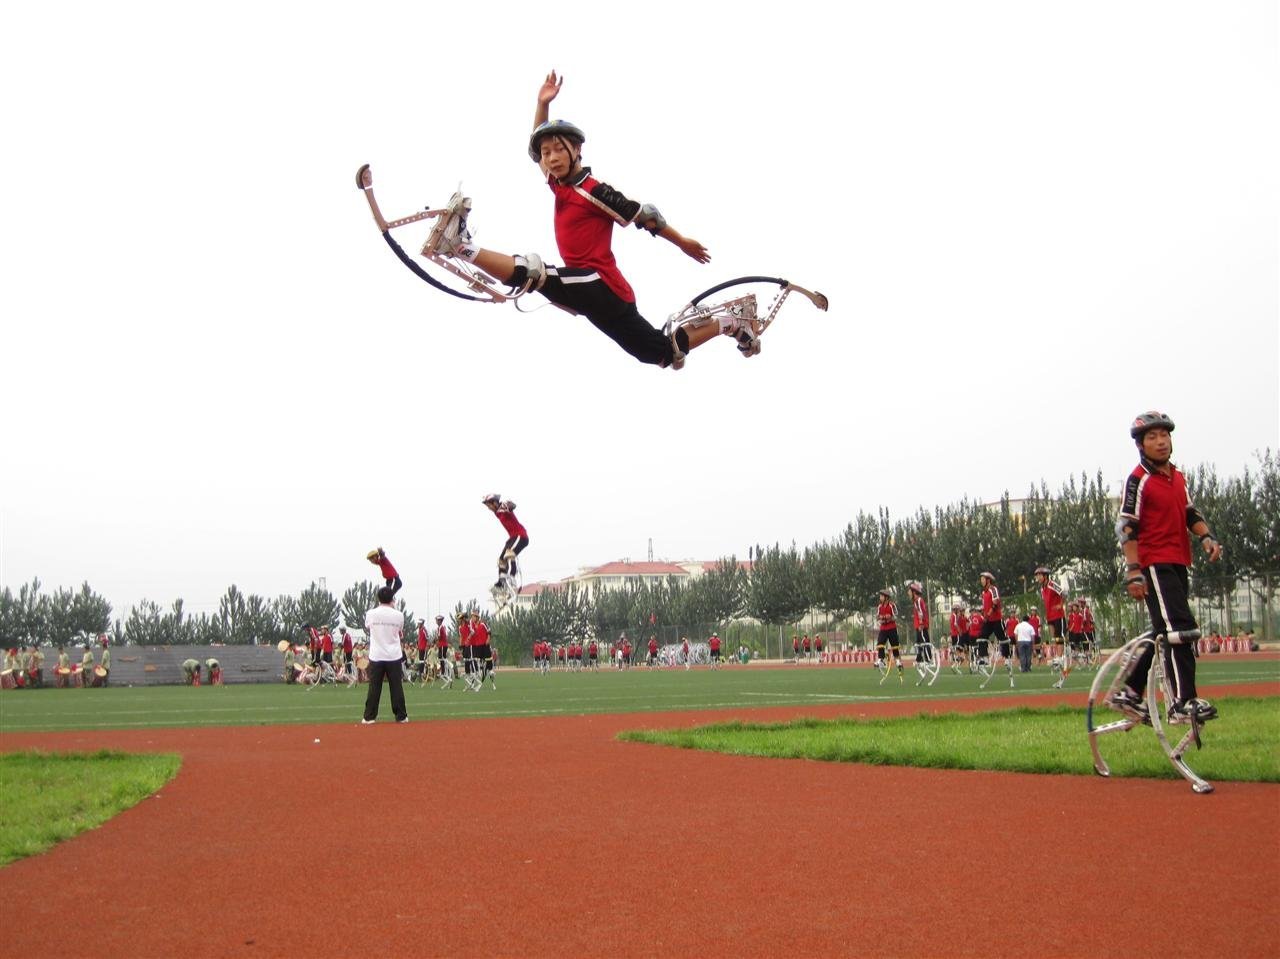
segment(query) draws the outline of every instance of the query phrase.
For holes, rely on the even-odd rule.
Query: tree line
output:
[[[1017,501],[1006,493],[996,504],[968,499],[896,519],[887,509],[859,513],[831,538],[805,546],[756,545],[749,551],[750,575],[734,556],[727,556],[698,578],[635,582],[616,590],[589,591],[571,586],[545,588],[529,603],[492,622],[494,644],[508,661],[526,651],[536,639],[610,639],[625,631],[637,639],[672,623],[718,629],[746,616],[762,624],[791,625],[818,610],[829,625],[869,625],[877,591],[889,585],[902,598],[906,580],[921,580],[936,610],[954,600],[970,604],[979,599],[978,572],[992,571],[1006,598],[1017,604],[1039,603],[1032,571],[1042,564],[1069,578],[1074,593],[1090,596],[1103,617],[1127,607],[1119,586],[1123,565],[1114,534],[1118,502],[1101,473],[1069,478],[1055,494],[1042,482]],[[85,584],[77,591],[62,588],[46,594],[35,579],[16,590],[0,589],[0,641],[6,647],[40,641],[65,644],[107,632],[114,642],[142,645],[265,644],[299,640],[304,625],[361,627],[365,611],[376,605],[374,581],[358,581],[338,596],[313,582],[298,595],[268,598],[229,587],[213,613],[187,614],[180,598],[167,607],[146,599],[113,620],[111,604]],[[1241,580],[1248,580],[1262,607],[1270,610],[1280,567],[1280,460],[1268,449],[1239,475],[1221,479],[1212,467],[1201,466],[1187,473],[1191,495],[1224,547],[1222,562],[1209,567],[1195,550],[1191,590],[1197,598],[1221,604]],[[412,628],[417,620],[401,599],[398,604]],[[456,605],[454,615],[479,606],[474,600]]]

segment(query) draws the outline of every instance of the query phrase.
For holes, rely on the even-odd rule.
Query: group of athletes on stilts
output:
[[[1003,666],[1013,687],[1014,659],[1019,659],[1019,672],[1030,672],[1033,661],[1049,666],[1058,677],[1052,687],[1062,689],[1073,668],[1097,666],[1100,661],[1092,611],[1086,598],[1065,601],[1063,588],[1052,579],[1052,571],[1042,565],[1035,570],[1046,612],[1043,624],[1034,606],[1021,618],[1015,608],[1006,616],[994,575],[986,571],[980,573],[981,605],[969,608],[959,601],[951,605],[948,659],[952,673],[980,675],[983,689],[996,669]],[[897,625],[898,612],[891,587],[879,591],[875,617],[878,625],[875,664],[884,683],[895,665],[899,679],[903,683],[904,667]],[[911,597],[914,638],[914,667],[920,684],[934,685],[940,670],[937,652],[930,636],[930,615],[922,584],[913,580],[906,585]],[[1020,621],[1028,624],[1021,637],[1015,637]],[[1052,634],[1045,637],[1042,627]]]

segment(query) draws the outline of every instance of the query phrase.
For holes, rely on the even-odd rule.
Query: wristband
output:
[[[1134,576],[1130,576],[1125,579],[1125,585],[1127,586],[1136,583],[1145,583],[1145,577],[1141,575],[1136,575]]]
[[[1200,536],[1200,540],[1202,544],[1207,540],[1215,540],[1211,533],[1206,533]]]
[[[1126,571],[1137,571],[1142,569],[1141,564],[1137,563],[1130,563],[1126,565]]]

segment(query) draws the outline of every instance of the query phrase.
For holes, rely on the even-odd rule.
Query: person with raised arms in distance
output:
[[[381,574],[384,578],[384,584],[391,589],[393,597],[402,587],[403,583],[396,569],[389,559],[384,549],[380,546],[367,553],[367,560],[374,565],[378,566]]]
[[[376,591],[378,605],[365,614],[365,631],[369,641],[368,656],[369,661],[368,670],[369,686],[361,725],[376,723],[384,679],[389,686],[392,710],[397,723],[408,723],[408,716],[404,693],[401,641],[404,625],[404,614],[393,606],[396,588],[385,584]]]

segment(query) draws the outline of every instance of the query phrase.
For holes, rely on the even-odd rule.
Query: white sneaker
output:
[[[365,719],[361,719],[361,725],[370,725],[375,724],[376,720]]]
[[[460,192],[455,192],[433,228],[422,248],[422,255],[426,256],[435,255],[449,257],[455,256],[459,248],[471,242],[471,237],[467,228],[467,217],[471,209],[471,199],[463,196]]]

